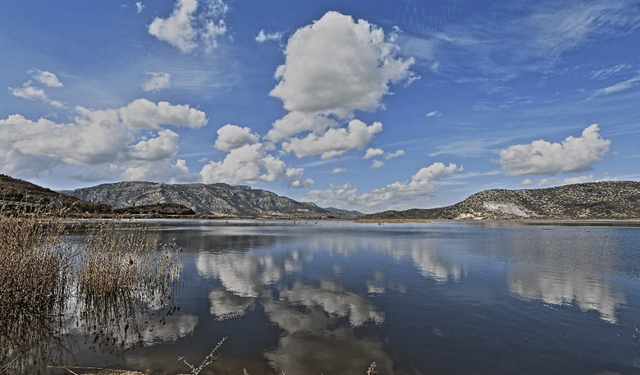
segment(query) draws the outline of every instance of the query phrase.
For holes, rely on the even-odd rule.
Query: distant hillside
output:
[[[501,189],[487,190],[473,195],[461,202],[451,206],[431,209],[412,209],[404,211],[387,211],[363,216],[361,219],[377,220],[394,219],[420,219],[435,220],[439,219],[478,220],[548,219],[569,220],[614,219],[620,220],[629,219],[640,219],[640,182],[626,181],[609,181],[569,185],[540,189],[505,190]]]
[[[147,182],[121,182],[62,192],[84,200],[108,204],[115,208],[163,203],[177,203],[189,208],[197,213],[222,217],[240,217],[291,218],[295,217],[320,218],[334,217],[339,218],[354,218],[360,216],[358,212],[333,209],[324,209],[312,203],[302,203],[265,190],[253,189],[247,186],[231,186],[223,183],[211,184],[170,184]]]
[[[110,212],[112,208],[107,205],[89,202],[48,189],[32,183],[0,174],[0,205],[7,207],[20,207],[41,208],[45,209],[52,208],[68,208],[74,213],[101,213]]]

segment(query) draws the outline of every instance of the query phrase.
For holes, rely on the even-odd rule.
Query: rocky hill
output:
[[[89,202],[45,188],[30,182],[10,177],[6,175],[0,174],[0,205],[4,209],[14,209],[18,208],[23,209],[56,210],[66,208],[69,213],[104,213],[111,212],[111,206]]]
[[[312,203],[302,203],[265,190],[253,189],[248,186],[231,186],[223,183],[211,184],[170,184],[147,182],[120,182],[62,192],[84,200],[111,205],[115,209],[132,206],[151,205],[161,203],[176,203],[189,208],[196,213],[221,217],[302,218],[355,218],[362,215],[358,212],[334,209],[326,209],[319,207]]]
[[[526,219],[573,220],[611,219],[615,220],[640,219],[640,182],[626,181],[608,181],[560,186],[542,189],[505,190],[501,189],[488,190],[472,195],[465,200],[452,206],[430,209],[412,209],[404,211],[387,211],[369,215],[364,215],[361,219],[370,220],[406,219],[449,220],[503,220]]]

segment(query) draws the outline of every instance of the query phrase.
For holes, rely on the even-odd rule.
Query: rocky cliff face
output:
[[[403,211],[389,211],[363,216],[362,219],[435,219],[484,220],[543,219],[559,220],[626,219],[640,219],[640,182],[624,181],[608,181],[570,185],[541,189],[503,190],[487,190],[473,195],[462,202],[446,207],[431,209],[414,209]]]
[[[163,203],[176,203],[187,207],[199,214],[203,214],[224,217],[252,217],[291,218],[295,217],[306,218],[338,217],[343,218],[354,218],[362,214],[339,210],[333,211],[319,207],[311,203],[303,203],[263,190],[253,189],[247,186],[232,186],[220,183],[216,184],[167,184],[147,182],[122,182],[118,183],[100,185],[93,187],[62,192],[87,201],[106,203],[115,208]]]

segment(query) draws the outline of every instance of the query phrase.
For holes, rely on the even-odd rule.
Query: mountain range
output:
[[[162,183],[129,181],[107,184],[67,191],[60,192],[86,201],[108,204],[117,210],[126,207],[167,203],[179,204],[192,210],[196,213],[216,217],[284,218],[335,218],[352,219],[362,216],[362,213],[334,208],[322,208],[312,203],[300,202],[265,190],[253,189],[248,186],[232,186],[224,183],[208,184],[197,183],[191,184],[166,184]]]
[[[39,209],[64,208],[73,213],[154,215],[161,217],[168,215],[186,216],[196,214],[222,218],[331,218],[369,220],[598,220],[640,220],[640,182],[630,181],[612,181],[575,184],[542,189],[523,189],[515,190],[495,189],[479,192],[456,204],[445,207],[399,211],[387,211],[366,215],[356,211],[320,207],[312,203],[296,201],[265,190],[253,189],[248,186],[233,186],[221,183],[213,184],[169,184],[149,182],[122,182],[99,185],[92,187],[57,192],[32,183],[0,174],[0,205],[7,208],[20,206]]]

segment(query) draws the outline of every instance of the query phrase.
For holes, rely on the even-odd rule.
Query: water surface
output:
[[[162,221],[149,222],[164,241],[174,239],[182,248],[182,274],[184,286],[179,295],[180,310],[160,321],[158,317],[148,316],[143,336],[123,349],[93,347],[80,328],[70,330],[77,340],[70,364],[79,365],[128,368],[172,373],[189,372],[177,359],[180,355],[197,366],[222,337],[229,337],[220,349],[221,357],[201,373],[241,374],[244,367],[251,375],[270,373],[303,374],[365,374],[370,363],[376,361],[378,374],[563,374],[640,373],[640,343],[635,325],[640,326],[640,228],[635,226],[613,226],[608,224],[568,225],[553,223],[544,225],[434,222],[378,225],[346,222],[240,221]]]

